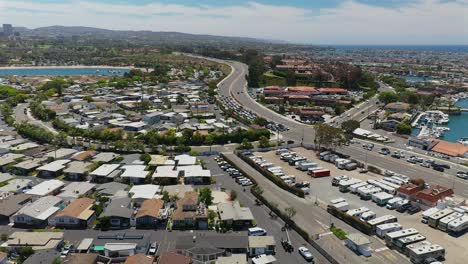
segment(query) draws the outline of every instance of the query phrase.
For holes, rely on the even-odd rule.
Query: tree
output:
[[[61,264],[62,263],[61,258],[57,256],[58,257],[55,257],[52,263],[53,264]]]
[[[256,117],[253,122],[253,123],[258,125],[261,126],[266,126],[268,122],[265,118],[261,117]]]
[[[169,192],[167,191],[163,191],[162,196],[162,200],[166,203],[168,203],[170,200]]]
[[[346,142],[346,138],[345,137],[342,129],[334,127],[324,123],[322,123],[314,125],[315,135],[315,142],[318,146],[319,147],[323,146],[327,148],[331,148],[334,149],[339,146]]]
[[[262,148],[269,148],[270,146],[270,142],[268,138],[264,136],[262,136],[261,138],[260,136],[259,143],[259,147]]]
[[[146,153],[140,155],[140,160],[144,162],[146,164],[148,164],[151,160],[151,155],[150,155]]]
[[[407,135],[411,134],[411,127],[410,125],[403,122],[399,123],[396,127],[396,131],[398,134]]]
[[[345,133],[350,134],[356,129],[360,127],[360,122],[355,120],[346,120],[348,121],[344,121],[341,125],[342,130],[343,129]]]
[[[237,196],[237,192],[233,190],[230,192],[230,200],[232,201],[236,200]]]
[[[289,207],[285,208],[285,211],[288,218],[289,219],[291,220],[296,214],[297,212],[295,208],[293,207]]]
[[[207,206],[211,205],[213,200],[212,193],[211,189],[208,187],[204,187],[199,190],[199,197],[200,201],[204,203]]]
[[[252,149],[253,147],[252,143],[246,138],[245,137],[242,141],[241,146],[240,144],[240,149]]]
[[[1,240],[4,241],[8,240],[8,234],[4,233],[2,233],[1,236]]]
[[[391,102],[396,102],[398,100],[398,96],[395,92],[389,91],[383,91],[385,92],[381,92],[378,96],[379,101],[383,102],[384,104],[393,103]]]
[[[29,257],[35,253],[35,252],[32,247],[28,246],[29,247],[24,247],[19,250],[18,252],[19,256],[17,262],[18,263],[22,263]]]

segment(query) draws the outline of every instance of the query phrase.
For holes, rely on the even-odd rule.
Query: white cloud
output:
[[[89,1],[73,0],[69,2],[40,4],[35,1],[10,1],[0,0],[0,12],[3,22],[8,22],[19,26],[36,27],[55,25],[78,26],[88,26],[113,29],[132,30],[174,31],[190,33],[252,37],[284,40],[295,42],[344,44],[468,44],[468,9],[467,0],[448,1],[434,0],[421,0],[397,7],[389,8],[367,5],[350,0],[346,0],[334,8],[318,9],[312,10],[284,5],[269,5],[253,2],[222,7],[202,6],[197,7],[171,4],[153,3],[145,5],[134,5],[99,3]]]

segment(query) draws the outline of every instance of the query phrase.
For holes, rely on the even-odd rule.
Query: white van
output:
[[[248,231],[248,236],[266,236],[267,234],[266,230],[263,229],[258,227],[252,227],[254,228],[249,228]]]

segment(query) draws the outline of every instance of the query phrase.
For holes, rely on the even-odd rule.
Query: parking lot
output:
[[[349,204],[349,208],[353,209],[365,206],[374,212],[379,216],[390,214],[396,216],[400,224],[405,228],[415,228],[424,236],[433,243],[439,244],[447,250],[447,263],[464,263],[462,256],[468,259],[468,252],[465,251],[468,246],[468,236],[466,235],[457,238],[453,237],[448,234],[437,229],[433,229],[427,225],[420,222],[421,216],[421,212],[411,215],[404,213],[400,213],[394,210],[389,210],[384,207],[380,207],[375,202],[361,200],[357,195],[349,193],[341,193],[338,188],[331,185],[332,177],[342,175],[346,175],[350,177],[362,180],[377,179],[383,178],[383,176],[371,173],[360,173],[356,170],[352,171],[341,170],[337,168],[332,164],[321,160],[317,158],[314,152],[301,148],[295,148],[290,150],[318,164],[318,166],[331,170],[331,177],[317,178],[312,178],[305,172],[300,171],[279,158],[274,151],[266,152],[256,152],[255,155],[261,156],[266,160],[274,164],[283,168],[286,175],[295,175],[298,181],[310,181],[310,194],[305,198],[313,201],[317,200],[324,204],[328,204],[330,200],[335,199],[340,197],[346,199]]]

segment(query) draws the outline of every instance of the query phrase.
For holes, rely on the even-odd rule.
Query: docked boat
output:
[[[459,139],[458,138],[457,142],[462,144],[466,146],[468,146],[468,137],[463,137]]]

